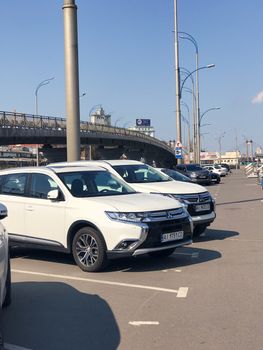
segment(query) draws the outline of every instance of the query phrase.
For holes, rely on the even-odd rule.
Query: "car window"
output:
[[[145,164],[140,165],[142,164],[137,165],[123,165],[113,166],[113,167],[123,179],[129,183],[140,183],[155,182],[159,182],[172,181],[167,175],[163,174],[152,167]]]
[[[47,197],[48,193],[52,190],[59,189],[58,185],[56,183],[52,178],[45,174],[36,173],[31,175],[31,182],[29,190],[29,196],[32,197],[36,198],[47,199]]]
[[[135,191],[128,186],[125,182],[119,179],[109,172],[107,171],[77,171],[75,172],[69,172],[59,173],[58,175],[63,182],[74,197],[91,197],[111,195],[117,195],[131,193],[135,193]]]
[[[11,174],[2,176],[1,179],[1,194],[20,195],[24,195],[25,193],[26,184],[27,178],[27,174],[21,173],[14,173],[16,174]]]

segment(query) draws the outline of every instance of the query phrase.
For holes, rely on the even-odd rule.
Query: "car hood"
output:
[[[129,185],[137,191],[139,192],[154,193],[187,194],[193,194],[207,192],[206,188],[203,188],[205,187],[199,185],[186,182],[181,182],[173,180],[173,181],[162,182],[142,183],[129,183]]]
[[[153,211],[173,209],[181,207],[181,204],[175,199],[159,195],[150,194],[142,193],[133,193],[135,194],[122,195],[85,198],[94,203],[93,205],[102,204],[103,202],[104,210],[117,210],[121,212],[140,212]]]

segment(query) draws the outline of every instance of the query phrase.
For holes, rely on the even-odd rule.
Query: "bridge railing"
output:
[[[29,114],[10,112],[0,111],[0,128],[11,128],[34,129],[45,129],[62,131],[66,131],[66,118],[61,118],[46,116],[40,116]],[[81,121],[80,124],[80,133],[100,133],[123,136],[133,138],[137,138],[144,141],[160,147],[168,151],[173,152],[173,150],[164,142],[140,132],[114,126],[110,126],[98,124],[94,124],[89,122]]]

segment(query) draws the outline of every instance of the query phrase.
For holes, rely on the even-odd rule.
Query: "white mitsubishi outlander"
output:
[[[132,188],[123,181],[106,170],[97,166],[83,167],[62,167],[40,167],[8,169],[0,171],[0,201],[6,205],[9,215],[4,220],[4,224],[9,234],[11,245],[21,245],[68,252],[73,254],[76,264],[84,271],[98,271],[104,268],[109,257],[134,256],[147,253],[153,256],[166,256],[173,253],[176,247],[192,243],[192,220],[185,208],[179,202],[169,198],[135,192]]]
[[[216,216],[215,211],[215,202],[210,194],[205,187],[196,184],[174,181],[172,178],[150,166],[141,162],[132,160],[100,160],[98,161],[82,161],[55,163],[51,164],[55,166],[64,165],[73,165],[78,166],[95,165],[103,167],[124,180],[136,191],[155,194],[159,194],[176,199],[185,205],[192,218],[194,226],[193,236],[198,236],[204,232],[207,226],[208,226],[214,221]]]

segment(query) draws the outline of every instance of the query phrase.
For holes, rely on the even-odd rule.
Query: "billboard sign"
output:
[[[151,120],[149,119],[136,119],[136,126],[151,126]]]

